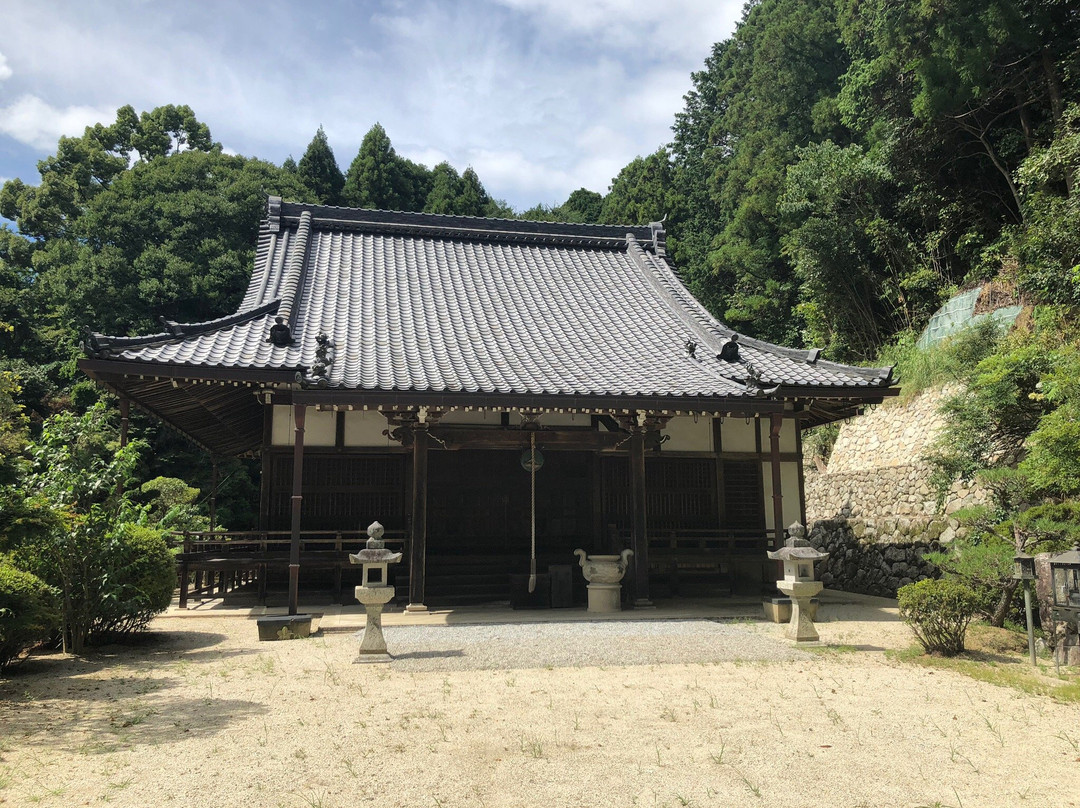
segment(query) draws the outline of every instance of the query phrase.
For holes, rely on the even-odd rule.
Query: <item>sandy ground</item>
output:
[[[1080,806],[1080,707],[888,659],[881,649],[907,647],[911,638],[892,610],[859,606],[823,607],[819,628],[825,642],[857,647],[791,654],[779,625],[745,619],[726,626],[745,636],[741,645],[693,652],[700,660],[676,664],[506,667],[483,670],[424,670],[396,664],[358,664],[354,635],[343,629],[305,640],[259,644],[253,621],[239,617],[160,617],[147,641],[134,648],[106,648],[83,660],[56,654],[34,657],[0,681],[0,804],[16,806],[323,806],[805,806]],[[387,642],[405,640],[409,629],[387,625]],[[767,659],[732,649],[758,647]],[[432,666],[448,657],[441,651],[431,653]]]

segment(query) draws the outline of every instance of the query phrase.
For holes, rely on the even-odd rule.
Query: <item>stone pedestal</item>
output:
[[[800,644],[821,642],[810,615],[811,600],[823,590],[823,584],[818,581],[798,581],[780,580],[776,585],[779,590],[791,600],[791,617],[785,636]]]
[[[621,610],[621,584],[611,584],[591,583],[587,585],[588,603],[587,611],[596,613],[617,612]]]
[[[387,647],[382,629],[381,618],[383,608],[394,596],[395,591],[393,587],[384,585],[382,586],[357,586],[354,591],[356,599],[365,606],[366,616],[366,625],[361,641],[359,651],[361,658],[375,656],[389,658]]]
[[[579,563],[588,582],[588,612],[601,613],[617,612],[621,610],[621,581],[626,571],[629,557],[634,553],[628,548],[618,555],[599,555],[587,556],[584,550],[579,549],[574,552],[579,558]]]
[[[763,599],[763,609],[766,619],[776,623],[787,623],[791,620],[792,608],[792,602],[790,598],[782,597],[768,597]],[[811,620],[816,622],[819,603],[818,598],[811,598],[807,612]]]

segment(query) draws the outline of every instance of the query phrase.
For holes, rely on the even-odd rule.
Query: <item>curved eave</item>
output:
[[[103,387],[132,401],[136,407],[183,434],[212,455],[238,456],[259,451],[262,444],[264,408],[255,396],[264,384],[290,383],[296,371],[258,371],[161,365],[102,359],[82,359],[78,367]]]

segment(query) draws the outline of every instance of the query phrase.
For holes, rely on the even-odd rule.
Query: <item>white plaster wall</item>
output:
[[[592,422],[590,415],[581,413],[543,413],[540,417],[540,425],[550,427],[590,427]],[[512,413],[511,418],[513,422],[515,413]]]
[[[305,446],[334,446],[336,438],[336,413],[329,411],[319,411],[309,407],[306,412],[304,442]],[[273,405],[272,440],[273,445],[293,445],[295,436],[292,405]]]
[[[781,527],[786,527],[797,521],[801,521],[801,513],[799,497],[799,470],[798,463],[792,462],[781,462],[780,466],[781,474],[781,487],[784,524]],[[763,493],[766,529],[773,529],[775,525],[772,501],[773,492],[771,463],[765,461],[762,466]]]
[[[744,418],[731,417],[723,419],[721,426],[721,448],[723,452],[757,452],[757,445],[755,437],[756,419],[751,419],[749,425]]]
[[[697,452],[713,452],[712,425],[712,417],[701,416],[696,420],[691,416],[677,416],[670,419],[662,433],[671,439],[661,445],[662,451]]]
[[[499,426],[501,422],[502,412],[491,410],[472,411],[454,410],[443,414],[439,420],[439,424],[472,425]]]
[[[382,433],[388,428],[386,417],[378,411],[365,411],[357,410],[344,412],[344,445],[350,447],[384,447],[390,445],[390,439]]]

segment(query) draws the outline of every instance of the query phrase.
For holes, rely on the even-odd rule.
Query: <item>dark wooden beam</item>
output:
[[[425,595],[428,469],[428,449],[429,437],[427,425],[418,423],[412,427],[413,437],[413,474],[409,585],[409,602],[406,607],[406,611],[427,611],[424,603]]]
[[[293,462],[293,483],[291,500],[292,512],[289,570],[289,599],[288,614],[293,615],[298,614],[298,586],[300,562],[300,533],[301,519],[303,471],[303,458],[306,408],[305,404],[296,404],[294,408],[295,430],[295,438]]]

